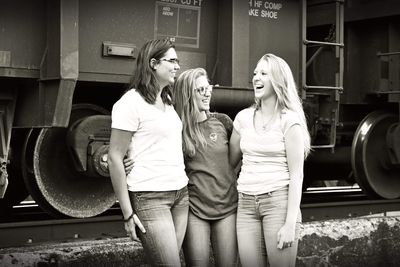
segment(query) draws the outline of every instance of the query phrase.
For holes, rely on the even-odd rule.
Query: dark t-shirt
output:
[[[236,211],[238,194],[237,196],[236,182],[237,178],[229,163],[229,143],[227,130],[220,120],[211,115],[207,120],[199,123],[199,126],[203,132],[207,142],[207,146],[198,148],[194,157],[185,159],[186,172],[189,178],[188,187],[189,191],[190,209],[195,215],[201,218],[210,220],[223,218]]]

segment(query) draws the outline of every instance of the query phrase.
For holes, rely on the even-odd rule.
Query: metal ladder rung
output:
[[[330,94],[326,92],[313,92],[309,93],[306,93],[306,97],[308,98],[316,96],[330,96]]]
[[[377,55],[379,57],[386,57],[400,55],[400,52],[385,52],[387,53],[378,52]]]
[[[335,90],[342,91],[344,90],[343,87],[327,86],[311,86],[305,85],[302,87],[306,90],[310,89],[314,89],[331,90]]]
[[[312,149],[317,148],[334,148],[335,146],[335,144],[329,144],[325,145],[312,145],[311,147]]]
[[[400,94],[400,90],[396,90],[398,91],[377,91],[373,93],[377,94]]]
[[[317,41],[308,40],[304,40],[303,42],[305,45],[312,44],[324,45],[329,46],[333,46],[344,47],[344,44],[342,43],[327,42]]]

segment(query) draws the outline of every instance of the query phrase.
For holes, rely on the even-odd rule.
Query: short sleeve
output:
[[[230,138],[232,132],[233,126],[233,124],[231,118],[227,115],[223,113],[213,113],[212,115],[221,122],[224,126],[227,132],[228,138]]]
[[[139,116],[138,111],[137,105],[138,107],[138,101],[134,94],[130,91],[124,95],[113,105],[111,117],[112,117],[112,121],[111,128],[129,131],[136,132],[139,126]]]
[[[241,131],[244,125],[243,124],[244,116],[246,116],[247,109],[243,109],[245,110],[240,111],[236,116],[233,122],[233,128],[240,134]]]
[[[287,132],[292,126],[297,125],[301,125],[300,117],[294,112],[292,111],[287,111],[282,114],[283,122],[283,132],[284,136],[285,136]]]

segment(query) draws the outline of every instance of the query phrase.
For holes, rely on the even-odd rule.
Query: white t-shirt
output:
[[[134,161],[133,168],[127,177],[128,190],[137,192],[140,191],[163,191],[178,190],[187,185],[188,181],[185,171],[182,148],[182,123],[176,112],[172,106],[166,104],[166,110],[163,112],[145,101],[135,89],[131,89],[120,98],[114,105],[112,111],[112,128],[134,132],[129,149],[129,155]]]
[[[256,131],[254,127],[254,115],[255,109],[253,107],[242,110],[238,113],[234,121],[234,128],[240,135],[240,147],[243,154],[241,171],[238,180],[238,191],[252,195],[261,194],[274,191],[289,184],[290,176],[287,162],[285,144],[285,134],[290,127],[296,124],[300,124],[300,118],[292,111],[282,111],[278,117],[269,128],[268,131],[260,132]]]

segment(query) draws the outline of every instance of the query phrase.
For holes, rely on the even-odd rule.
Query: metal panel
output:
[[[237,0],[233,0],[232,15],[232,73],[232,86],[239,88],[245,88],[249,87],[248,81],[249,71],[250,73],[249,67],[253,68],[249,66],[250,46],[250,21],[248,13],[248,5],[250,4],[245,1]]]
[[[134,62],[134,58],[122,57],[102,57],[102,42],[121,43],[127,44],[140,48],[145,41],[153,38],[154,5],[154,1],[122,0],[116,1],[112,3],[106,0],[87,0],[85,1],[79,1],[79,49],[80,55],[79,66],[80,74],[79,80],[101,80],[114,82],[119,80],[128,81],[133,72]]]
[[[30,76],[27,73],[19,72],[19,70],[24,69],[28,72],[33,71],[38,71],[45,46],[46,26],[45,28],[46,9],[46,5],[45,1],[38,1],[20,0],[18,1],[2,1],[0,12],[0,23],[1,27],[0,34],[0,50],[7,54],[8,59],[5,65],[0,62],[0,76]]]
[[[218,41],[217,45],[218,47],[216,69],[216,74],[218,78],[219,85],[232,86],[232,38],[233,38],[232,34],[231,23],[233,19],[232,8],[232,1],[226,0],[219,1],[218,18]]]
[[[261,56],[267,53],[272,53],[283,58],[288,63],[292,70],[295,80],[299,83],[300,73],[301,33],[302,25],[301,20],[302,8],[301,1],[297,0],[283,0],[276,2],[261,1],[253,0],[248,3],[252,3],[249,10],[254,9],[259,12],[249,12],[250,20],[250,67],[248,80],[251,81],[253,69]]]
[[[388,17],[400,14],[400,2],[396,0],[374,1],[362,0],[339,0],[345,2],[345,22],[349,22],[354,21],[370,19],[385,17]],[[310,19],[306,24],[311,27],[320,25],[329,24],[334,19],[334,15],[329,11],[329,6],[325,5],[318,5],[318,2],[330,2],[328,1],[315,0],[307,2],[315,6],[310,12]],[[335,1],[331,1],[332,3]]]
[[[168,36],[174,41],[177,52],[200,54],[204,55],[205,63],[201,65],[212,75],[216,60],[218,1],[205,0],[201,1],[161,1],[121,0],[111,3],[106,0],[88,0],[79,2],[79,69],[79,81],[128,82],[135,68],[135,60],[131,57],[102,56],[103,50],[103,43],[125,44],[139,49],[146,41],[154,38]],[[171,23],[165,26],[166,18],[162,18],[162,7],[176,7],[179,2],[180,18],[176,17],[176,10],[172,13],[173,17]],[[191,11],[196,12],[191,15],[185,13]],[[163,29],[159,29],[159,24],[163,24]],[[195,45],[188,45],[192,40]],[[168,17],[170,10],[164,15]]]
[[[58,0],[60,1],[48,1],[46,11],[46,27],[47,31],[46,40],[46,48],[40,67],[40,79],[38,84],[34,84],[21,92],[14,126],[19,127],[29,127],[34,126],[47,127],[51,126],[64,127],[68,125],[69,117],[72,104],[72,99],[78,74],[78,6],[78,1]]]

